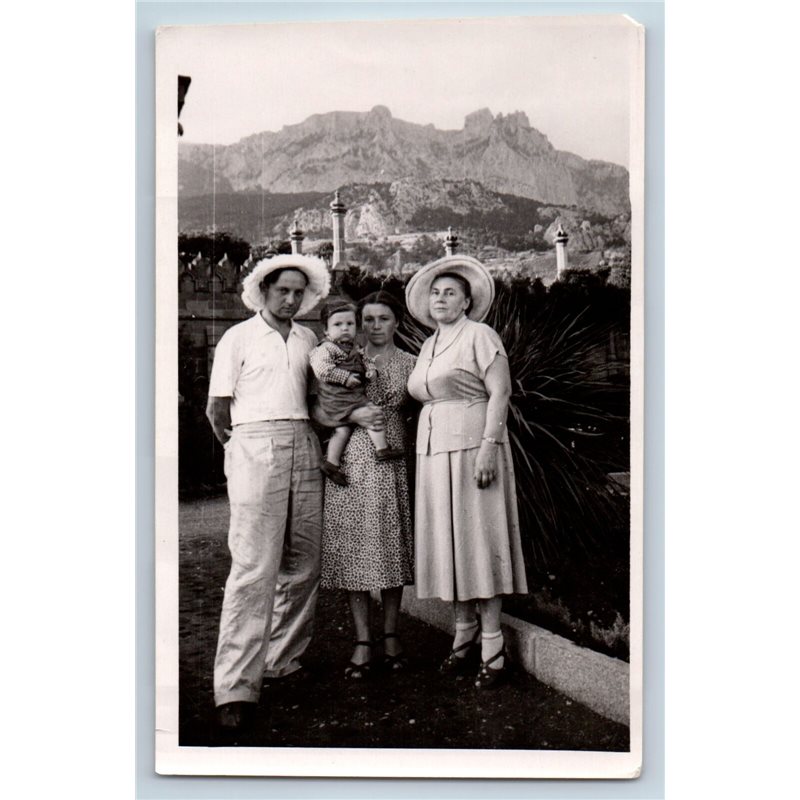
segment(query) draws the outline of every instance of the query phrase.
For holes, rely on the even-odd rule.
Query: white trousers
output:
[[[233,562],[225,588],[214,672],[214,692],[216,706],[235,701],[258,702],[263,676],[280,677],[299,669],[299,659],[310,643],[319,584],[323,486],[319,442],[306,421],[283,420],[236,425],[225,449],[225,469],[230,507],[228,544]]]

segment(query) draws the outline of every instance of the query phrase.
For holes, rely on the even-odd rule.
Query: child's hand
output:
[[[351,373],[347,379],[346,384],[345,384],[347,388],[356,388],[361,386],[361,380],[355,374]]]

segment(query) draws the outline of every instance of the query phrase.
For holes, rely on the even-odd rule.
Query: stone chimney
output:
[[[452,227],[448,227],[448,232],[445,241],[446,256],[451,256],[455,254],[458,246],[458,236],[452,231]]]
[[[299,227],[297,220],[295,219],[290,233],[291,251],[293,255],[302,255],[302,244],[304,237],[304,232]]]
[[[568,268],[568,263],[567,244],[569,237],[563,229],[561,222],[559,220],[559,225],[555,237],[556,253],[557,279],[561,278],[563,274]]]
[[[345,217],[347,209],[340,199],[339,191],[337,189],[333,202],[330,203],[333,233],[333,253],[331,266],[334,271],[344,269],[345,265]]]

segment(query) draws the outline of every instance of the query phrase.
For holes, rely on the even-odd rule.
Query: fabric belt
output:
[[[444,403],[448,403],[469,406],[481,403],[488,402],[489,397],[475,397],[473,398],[438,398],[424,401],[422,406],[429,406]]]

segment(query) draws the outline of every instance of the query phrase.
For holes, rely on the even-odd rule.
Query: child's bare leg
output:
[[[351,426],[337,426],[328,442],[327,449],[326,460],[332,464],[339,466],[341,461],[341,457],[352,433]]]
[[[385,430],[379,431],[375,431],[367,428],[367,432],[376,450],[377,451],[386,450],[388,447]]]

